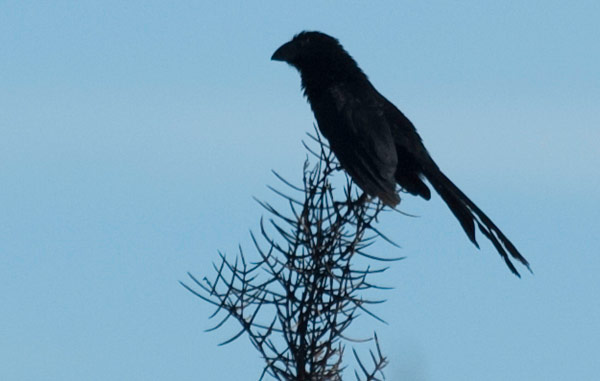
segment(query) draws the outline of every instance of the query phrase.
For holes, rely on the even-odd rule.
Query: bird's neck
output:
[[[306,96],[311,102],[324,95],[329,93],[328,90],[341,84],[350,85],[344,87],[354,87],[353,84],[368,82],[366,75],[355,65],[345,66],[347,65],[337,65],[333,66],[328,66],[326,70],[319,68],[303,70],[301,72],[302,87]]]

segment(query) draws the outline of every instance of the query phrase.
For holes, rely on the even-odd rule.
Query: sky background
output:
[[[270,170],[299,181],[305,154],[301,142],[315,121],[302,95],[298,73],[286,65],[268,60],[275,49],[302,29],[320,30],[339,38],[377,88],[415,123],[430,152],[445,172],[501,227],[530,262],[536,275],[512,276],[488,241],[480,238],[481,250],[474,249],[449,211],[436,195],[428,202],[407,196],[401,209],[420,218],[389,214],[379,227],[403,247],[399,250],[382,243],[373,250],[389,256],[406,256],[377,281],[395,288],[383,294],[388,301],[374,309],[389,325],[364,318],[354,327],[366,337],[376,330],[390,362],[385,375],[392,380],[596,380],[600,371],[600,58],[599,1],[544,1],[517,2],[453,1],[297,2],[1,1],[0,10],[0,380],[257,380],[264,364],[246,338],[219,348],[237,326],[206,334],[213,309],[178,285],[188,270],[199,277],[211,275],[218,250],[234,255],[240,243],[252,257],[249,229],[256,229],[263,211],[252,197],[269,201],[276,198],[265,185],[277,183]]]

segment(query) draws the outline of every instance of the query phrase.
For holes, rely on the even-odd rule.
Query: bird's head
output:
[[[286,62],[291,65],[300,68],[308,64],[323,60],[330,56],[341,49],[341,45],[339,44],[338,40],[324,33],[313,31],[304,31],[294,36],[292,40],[279,47],[272,56],[271,59],[273,60]]]
[[[346,52],[337,39],[321,32],[313,31],[304,31],[294,36],[292,40],[279,47],[274,53],[271,58],[272,60],[285,62],[298,69],[303,76],[308,75],[315,78],[330,77],[338,77],[343,74],[345,76],[360,70],[350,55]]]

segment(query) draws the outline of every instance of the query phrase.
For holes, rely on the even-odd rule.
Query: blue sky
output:
[[[376,312],[390,323],[386,326],[364,318],[355,328],[360,332],[378,332],[390,363],[386,373],[389,379],[424,380],[592,380],[600,373],[600,255],[600,156],[598,146],[600,139],[600,4],[596,1],[560,2],[556,1],[498,2],[316,2],[160,2],[156,1],[42,2],[3,1],[0,10],[0,380],[242,380],[258,378],[262,364],[247,339],[217,348],[236,327],[208,334],[210,307],[177,285],[188,270],[199,276],[208,275],[219,250],[234,254],[239,243],[252,254],[248,230],[256,228],[263,212],[252,198],[273,199],[265,184],[275,184],[271,168],[291,179],[299,179],[305,154],[300,142],[315,120],[301,95],[298,75],[290,67],[268,60],[275,48],[303,29],[320,30],[338,37],[378,88],[414,122],[438,165],[499,225],[529,260],[536,275],[513,278],[487,241],[476,251],[437,196],[429,202],[406,196],[402,209],[420,218],[391,215],[381,220],[381,228],[403,247],[398,250],[383,244],[375,248],[389,256],[407,256],[379,280],[395,288]]]

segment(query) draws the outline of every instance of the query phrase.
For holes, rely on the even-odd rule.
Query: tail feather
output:
[[[510,258],[511,257],[521,263],[531,272],[528,261],[523,257],[517,249],[495,224],[491,220],[484,212],[480,209],[448,178],[434,164],[430,169],[423,172],[433,187],[441,197],[459,221],[465,232],[473,244],[479,248],[475,235],[475,223],[483,235],[490,240],[505,262],[508,267],[516,276],[520,277],[520,275]]]

